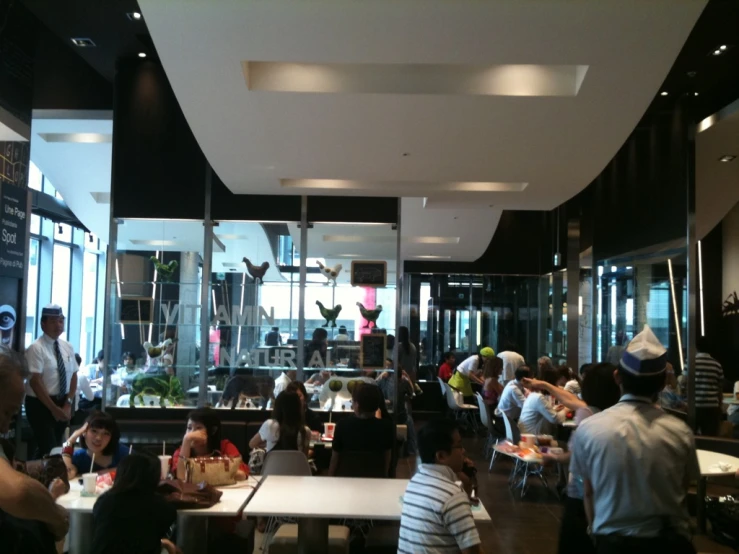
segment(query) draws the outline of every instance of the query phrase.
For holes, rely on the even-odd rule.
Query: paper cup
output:
[[[324,435],[326,438],[333,439],[336,424],[334,423],[324,423]]]
[[[549,454],[555,455],[559,455],[563,454],[563,449],[558,447],[550,447],[548,451]]]
[[[93,495],[96,493],[96,488],[98,473],[86,473],[82,475],[83,485],[83,489],[86,494]]]
[[[536,443],[536,436],[532,434],[522,434],[521,437],[521,442],[523,442],[530,445],[535,445]]]
[[[172,457],[168,455],[159,455],[158,457],[160,461],[161,468],[161,472],[160,477],[163,481],[166,479],[169,473],[171,459]]]

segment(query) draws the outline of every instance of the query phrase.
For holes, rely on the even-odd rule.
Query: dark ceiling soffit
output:
[[[89,231],[77,218],[64,202],[47,194],[32,189],[32,213],[51,220],[55,223],[64,223],[83,230],[89,233]]]

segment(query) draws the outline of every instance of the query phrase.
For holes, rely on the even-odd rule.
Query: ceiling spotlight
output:
[[[126,15],[130,21],[138,21],[142,19],[142,14],[139,12],[128,12]]]
[[[75,46],[85,48],[90,47],[94,47],[96,46],[92,39],[88,38],[80,37],[75,38],[71,38],[71,40]]]
[[[720,51],[724,51],[727,50],[727,45],[721,45],[719,48]]]
[[[662,96],[668,96],[669,93],[667,91],[663,91],[659,94]]]
[[[733,161],[736,157],[736,155],[723,155],[725,156],[721,156],[719,159],[720,162],[729,162]]]
[[[147,54],[144,52],[139,52],[138,55],[139,58],[146,58]]]
[[[723,50],[717,49],[714,52],[713,50],[713,55],[716,56],[721,55],[722,51]]]
[[[699,97],[699,93],[698,92],[694,92],[693,95],[697,97],[698,95]]]

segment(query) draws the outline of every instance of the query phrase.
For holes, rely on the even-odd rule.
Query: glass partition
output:
[[[198,392],[199,358],[201,354],[200,333],[200,302],[204,229],[202,221],[145,220],[120,220],[117,224],[114,272],[107,277],[111,280],[108,329],[110,342],[108,351],[109,387],[106,393],[106,406],[130,407],[131,403],[139,407],[188,407],[197,404]]]

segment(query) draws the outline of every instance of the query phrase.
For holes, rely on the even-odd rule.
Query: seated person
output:
[[[274,449],[279,450],[298,450],[308,454],[310,439],[310,430],[305,424],[305,410],[298,393],[293,390],[285,390],[277,396],[272,414],[272,418],[265,421],[258,432],[249,442],[249,448],[264,448],[268,452]]]
[[[482,394],[484,402],[490,410],[494,411],[497,406],[504,387],[499,381],[501,373],[503,372],[503,359],[496,357],[486,359],[484,366],[483,373],[484,380],[482,390]]]
[[[155,492],[160,479],[160,462],[154,455],[135,453],[123,460],[117,471],[115,481],[111,489],[99,497],[93,509],[94,533],[91,554],[126,554],[130,553],[159,554],[164,549],[169,554],[174,554],[179,551],[172,542],[165,538],[176,520],[176,509]]]
[[[659,403],[662,408],[684,411],[687,411],[687,405],[683,398],[679,394],[677,388],[677,378],[676,378],[673,366],[668,362],[666,366],[665,376],[666,374],[665,386],[659,395]]]
[[[83,426],[72,434],[63,446],[63,458],[68,470],[68,475],[70,479],[82,474],[89,472],[91,467],[93,472],[115,468],[129,453],[129,447],[120,443],[120,432],[117,424],[110,414],[94,410],[87,418]],[[82,448],[75,450],[74,446],[79,438]]]
[[[566,411],[562,405],[555,406],[547,391],[537,391],[529,394],[524,403],[518,423],[521,433],[538,435],[547,434],[554,434],[555,425],[561,425],[566,420]],[[562,387],[566,382],[566,378],[558,373],[555,369],[546,368],[541,371],[540,379],[557,387]]]
[[[299,397],[304,410],[304,417],[305,425],[313,431],[323,432],[323,424],[319,416],[308,407],[309,398],[308,397],[307,392],[303,383],[299,381],[293,381],[287,386],[286,391],[292,391],[298,394]]]
[[[221,439],[221,422],[215,409],[209,408],[200,408],[189,413],[186,433],[183,438],[181,446],[174,453],[172,459],[172,469],[178,479],[184,480],[186,475],[186,459],[193,457],[205,457],[212,456],[216,453],[232,458],[241,457],[242,463],[235,476],[235,480],[245,480],[248,474],[248,467],[243,461],[241,454],[235,445],[226,439]]]
[[[503,412],[512,421],[518,421],[526,398],[526,392],[523,385],[523,379],[530,377],[530,369],[526,366],[521,366],[515,372],[515,378],[507,383],[502,391],[496,412]]]
[[[566,379],[563,389],[574,395],[579,397],[581,394],[581,385],[580,381],[574,371],[570,368],[563,365],[557,368],[557,369],[562,377]]]
[[[455,362],[455,358],[454,353],[450,352],[446,352],[444,355],[444,361],[440,366],[438,372],[438,379],[446,383],[447,383],[452,376],[454,372]]]
[[[481,553],[480,538],[475,526],[468,497],[456,483],[459,479],[458,474],[464,470],[465,452],[460,434],[454,423],[443,419],[428,421],[418,432],[418,444],[422,464],[410,481],[405,491],[400,526],[398,552],[412,552],[416,554],[431,554],[439,552],[460,552],[464,554],[477,554]]]
[[[733,400],[737,404],[730,404],[727,411],[728,419],[735,427],[739,426],[739,381],[736,381],[733,388],[734,396]]]
[[[354,390],[352,400],[354,416],[340,420],[336,425],[332,447],[332,454],[329,470],[329,476],[339,475],[346,476],[342,467],[342,456],[359,453],[376,456],[380,467],[368,467],[368,474],[362,476],[377,476],[388,477],[392,451],[395,440],[395,430],[392,422],[384,419],[377,419],[375,415],[380,406],[380,395],[377,394],[376,385],[365,383],[359,383]]]
[[[102,370],[103,364],[103,351],[100,351],[94,365],[88,366],[89,372],[78,372],[77,403],[77,411],[82,412],[88,412],[101,409],[102,395],[102,389],[93,390],[92,385],[102,386],[103,376]],[[79,354],[75,354],[76,361],[81,368],[82,361]]]

